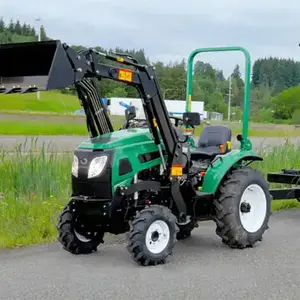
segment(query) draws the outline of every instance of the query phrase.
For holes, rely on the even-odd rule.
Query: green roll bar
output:
[[[189,112],[191,111],[192,94],[193,80],[193,64],[195,56],[200,53],[209,52],[221,52],[236,51],[240,51],[244,54],[245,60],[245,77],[244,100],[243,116],[242,131],[242,137],[240,149],[243,150],[251,150],[252,146],[251,142],[248,138],[249,118],[250,87],[251,63],[250,53],[244,48],[237,46],[233,46],[231,47],[221,47],[203,48],[195,49],[189,56],[187,66],[187,76],[186,99],[186,111]]]

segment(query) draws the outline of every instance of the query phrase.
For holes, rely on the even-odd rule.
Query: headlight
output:
[[[101,156],[93,159],[90,164],[88,172],[88,178],[93,178],[100,175],[104,168],[106,164],[108,156]]]
[[[73,156],[72,170],[72,174],[74,177],[78,177],[78,166],[79,164],[78,159],[76,155]]]

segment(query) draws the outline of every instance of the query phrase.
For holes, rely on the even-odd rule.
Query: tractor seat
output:
[[[211,159],[218,155],[228,153],[231,149],[231,140],[232,132],[229,127],[220,125],[214,126],[208,126],[204,128],[200,136],[197,149],[191,149],[191,160],[207,159]]]

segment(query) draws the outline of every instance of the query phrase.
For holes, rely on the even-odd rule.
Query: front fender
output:
[[[219,155],[214,159],[212,163],[207,170],[203,180],[202,191],[208,193],[215,193],[217,190],[222,180],[229,170],[237,163],[243,161],[262,161],[263,157],[257,154],[252,150],[241,150],[237,149],[230,152],[224,155]]]

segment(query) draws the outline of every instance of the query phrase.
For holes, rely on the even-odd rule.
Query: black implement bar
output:
[[[294,185],[300,185],[300,170],[292,169],[282,169],[282,172],[278,172],[270,173],[267,174],[267,180],[270,182],[274,183],[278,183]]]
[[[272,183],[276,183],[292,185],[299,185],[300,181],[300,170],[294,169],[282,169],[281,172],[277,172],[269,173],[267,174],[267,178],[268,182]],[[300,197],[300,187],[293,187],[293,188],[271,189],[269,191],[273,198],[273,200],[291,200],[295,199],[299,201]]]
[[[293,200],[295,199],[299,201],[300,203],[300,188],[287,188],[283,189],[270,189],[269,191],[273,198],[273,200]]]

